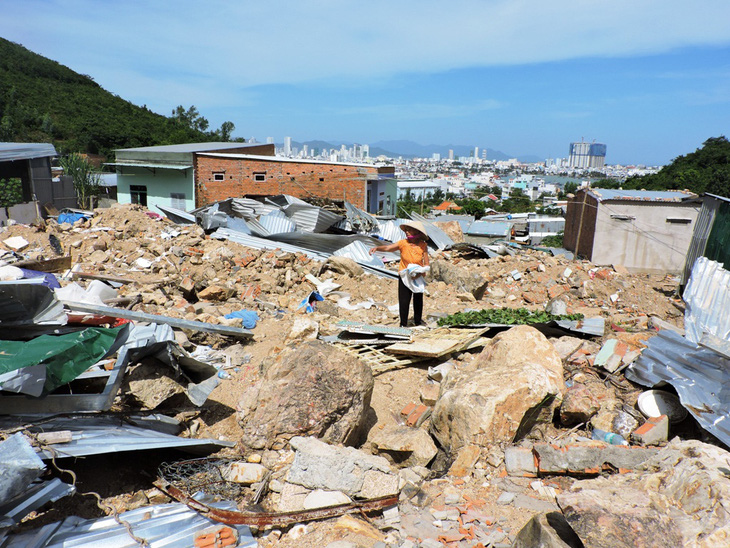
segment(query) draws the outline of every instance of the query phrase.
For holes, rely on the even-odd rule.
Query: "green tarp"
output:
[[[38,364],[44,364],[46,368],[45,393],[51,392],[57,388],[68,383],[77,377],[92,365],[105,357],[113,345],[123,327],[115,328],[99,328],[93,327],[78,332],[61,335],[43,335],[29,341],[16,341],[0,340],[0,374],[2,374]]]

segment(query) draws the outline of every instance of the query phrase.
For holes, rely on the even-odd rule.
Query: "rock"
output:
[[[221,473],[224,480],[249,485],[262,481],[267,472],[266,468],[260,464],[236,461],[229,464],[223,469]]]
[[[421,388],[420,393],[420,399],[423,404],[429,406],[434,406],[438,398],[440,390],[440,385],[437,383],[429,383]]]
[[[303,502],[311,491],[299,485],[289,483],[285,483],[281,489],[278,507],[279,512],[290,512],[303,510]]]
[[[549,313],[554,315],[559,316],[567,314],[567,310],[568,306],[565,300],[559,298],[557,299],[553,299],[549,301],[545,309]]]
[[[431,430],[441,446],[452,452],[470,444],[482,446],[512,442],[519,432],[524,432],[532,426],[541,407],[553,407],[552,400],[565,390],[562,363],[559,355],[547,339],[537,330],[528,326],[517,326],[494,337],[473,362],[476,371],[453,372],[442,382],[441,393],[431,416]]]
[[[568,522],[588,548],[606,548],[618,546],[660,547],[694,546],[700,548],[708,548],[727,545],[730,538],[730,476],[727,463],[728,453],[721,448],[694,440],[683,441],[676,439],[639,467],[636,472],[575,482],[569,491],[559,494],[557,500]]]
[[[145,409],[154,409],[168,399],[178,394],[184,393],[184,388],[176,381],[165,373],[174,373],[155,363],[149,363],[143,362],[127,373],[124,378],[123,391],[131,394]]]
[[[567,360],[574,353],[583,346],[584,341],[580,338],[568,336],[564,336],[556,339],[549,339],[557,351],[563,361]]]
[[[300,340],[312,340],[316,339],[319,333],[319,323],[307,317],[297,317],[292,326],[291,330],[286,339],[288,342]]]
[[[558,512],[549,512],[535,515],[517,534],[511,548],[532,548],[536,547],[545,548],[584,548],[581,540],[566,520],[564,516]]]
[[[287,482],[311,489],[319,489],[331,491],[339,491],[351,497],[371,498],[397,493],[399,476],[393,471],[385,458],[367,454],[351,447],[336,447],[310,437],[296,437],[291,439],[291,445],[296,451],[295,457],[287,475]]]
[[[430,275],[431,279],[444,282],[453,286],[459,292],[467,292],[473,295],[476,300],[480,300],[483,296],[486,290],[488,282],[482,275],[472,269],[458,267],[447,261],[441,260],[435,260],[430,263],[431,268]]]
[[[418,466],[427,466],[436,455],[438,451],[429,434],[423,429],[394,425],[388,425],[382,430],[377,430],[372,436],[371,441],[377,448],[379,453],[387,453],[397,465],[405,467]]]
[[[576,383],[566,391],[560,409],[560,419],[562,424],[566,426],[571,426],[576,424],[588,422],[592,416],[596,414],[600,408],[600,404],[590,391],[584,385]]]
[[[228,288],[217,285],[211,285],[202,290],[197,293],[198,298],[202,300],[220,302],[225,301],[233,295],[233,289]]]
[[[364,274],[363,268],[356,262],[350,258],[337,256],[330,256],[322,267],[322,271],[329,269],[341,274],[351,277],[358,278]]]
[[[306,510],[351,503],[351,499],[343,493],[338,491],[328,491],[317,489],[308,494],[303,501],[303,508]]]
[[[373,387],[373,377],[368,365],[332,346],[318,341],[310,341],[286,350],[278,354],[261,379],[245,392],[239,404],[239,420],[243,430],[241,441],[244,446],[253,449],[271,448],[298,435],[312,435],[333,443],[355,444],[362,436],[366,414],[369,408]]]
[[[457,477],[465,477],[470,473],[479,459],[481,452],[481,448],[474,445],[462,447],[449,470],[449,475]]]

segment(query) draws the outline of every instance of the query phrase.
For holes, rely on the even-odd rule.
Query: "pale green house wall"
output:
[[[194,170],[190,168],[185,170],[156,168],[152,170],[147,168],[126,166],[117,169],[117,198],[119,203],[132,203],[130,188],[131,185],[147,187],[147,206],[150,211],[157,212],[155,206],[160,205],[167,207],[175,207],[187,211],[195,209],[194,180]],[[185,195],[185,206],[181,208],[179,203],[174,202],[171,196],[173,193]]]

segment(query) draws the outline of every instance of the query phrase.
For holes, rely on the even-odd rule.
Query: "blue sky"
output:
[[[730,1],[726,0],[457,0],[360,0],[260,1],[241,0],[0,0],[0,36],[94,78],[104,89],[167,116],[176,105],[196,106],[215,128],[228,119],[236,125],[234,136],[263,140],[267,137],[366,143],[405,139],[424,144],[486,146],[514,156],[565,157],[570,141],[594,140],[608,144],[607,163],[662,165],[701,146],[706,138],[730,134]]]

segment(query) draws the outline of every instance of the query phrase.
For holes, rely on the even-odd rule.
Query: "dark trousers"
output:
[[[403,327],[407,327],[408,317],[411,299],[413,297],[414,321],[415,325],[419,325],[422,323],[423,303],[423,293],[413,293],[403,282],[399,276],[398,283],[398,296],[399,304],[400,326]]]

